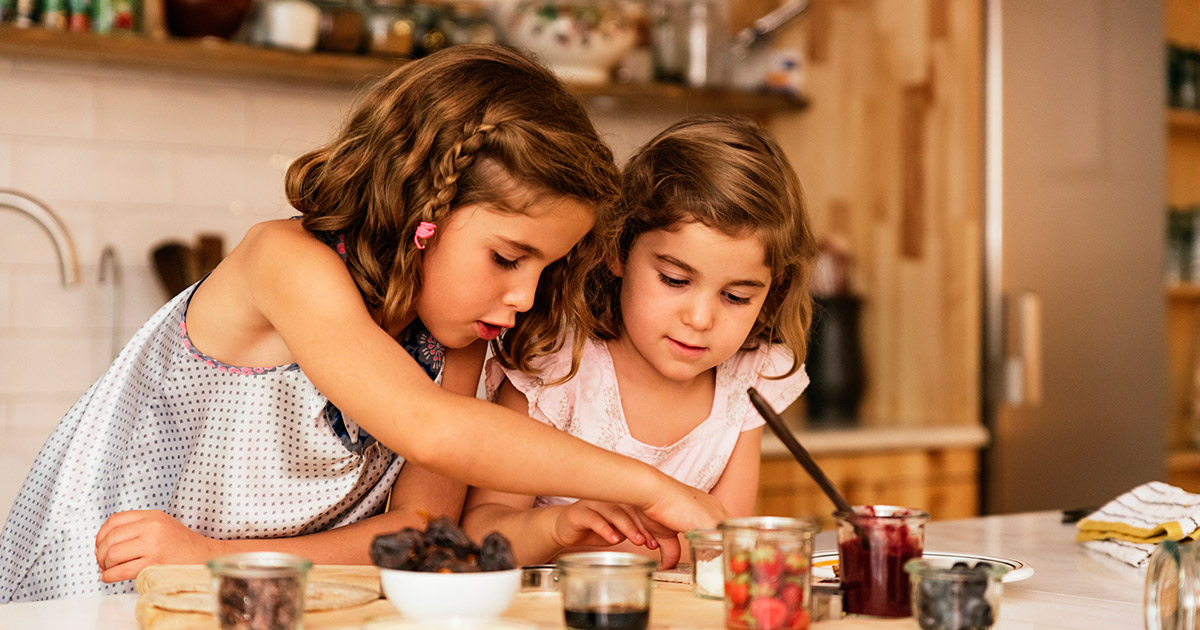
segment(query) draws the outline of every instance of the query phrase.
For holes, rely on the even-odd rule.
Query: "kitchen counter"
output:
[[[987,444],[990,435],[982,425],[959,425],[955,426],[870,427],[853,427],[824,429],[794,430],[798,440],[812,455],[879,452],[885,451],[960,448],[981,448]],[[762,457],[791,457],[786,448],[767,427],[763,434]]]
[[[935,522],[928,524],[926,547],[929,551],[972,553],[1020,560],[1035,569],[1030,579],[1005,584],[997,630],[1020,630],[1040,628],[1091,630],[1126,630],[1142,627],[1142,593],[1144,572],[1082,548],[1073,542],[1075,526],[1061,524],[1059,512],[1040,512]],[[132,594],[4,605],[2,627],[15,630],[67,627],[77,630],[138,630],[133,611],[138,598]],[[816,623],[814,629],[845,630],[852,628],[913,628],[912,619],[894,620],[845,620]],[[688,607],[697,610],[707,607],[714,611],[711,625],[701,624],[695,628],[722,628],[718,603],[690,599]],[[833,531],[818,533],[816,550],[835,549]],[[544,614],[533,618],[540,628],[561,628],[561,617],[555,617],[552,624]],[[522,594],[514,609],[534,610],[525,600],[538,594]]]

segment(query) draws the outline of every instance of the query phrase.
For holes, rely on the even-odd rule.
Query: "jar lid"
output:
[[[565,554],[558,558],[556,565],[563,574],[615,574],[644,573],[649,576],[657,568],[657,561],[648,557],[633,553],[600,551]]]
[[[933,579],[958,582],[975,581],[983,577],[990,579],[999,579],[1010,570],[1010,567],[994,563],[983,561],[977,563],[973,566],[955,568],[944,561],[936,561],[925,558],[915,558],[905,563],[904,570],[915,577],[919,577],[923,579]]]
[[[754,516],[750,517],[742,517],[725,520],[718,525],[718,529],[723,532],[730,531],[756,531],[762,533],[776,532],[781,533],[805,533],[810,535],[815,533],[819,530],[819,526],[814,519],[805,517],[801,518],[765,516]]]
[[[700,542],[722,543],[723,538],[723,534],[718,528],[709,528],[707,529],[694,529],[685,533],[685,537],[693,544]]]
[[[928,512],[915,508],[890,505],[858,505],[852,507],[852,513],[840,510],[833,513],[836,518],[857,521],[876,519],[904,519],[925,523],[931,518]]]
[[[296,555],[277,552],[247,552],[216,557],[207,562],[207,566],[214,576],[228,576],[244,578],[275,578],[306,574],[312,566],[311,561]]]

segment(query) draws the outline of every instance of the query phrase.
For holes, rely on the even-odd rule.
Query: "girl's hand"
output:
[[[135,510],[116,513],[109,517],[97,533],[95,555],[103,582],[109,583],[132,579],[146,566],[163,563],[176,564],[201,563],[218,554],[218,542],[194,532],[174,518],[159,510]]]
[[[554,543],[561,548],[582,547],[600,547],[618,544],[624,540],[653,549],[658,548],[658,542],[643,523],[641,518],[632,507],[620,504],[585,500],[581,500],[563,507],[556,517],[553,531]]]
[[[722,521],[729,518],[730,514],[718,498],[714,496],[665,476],[667,484],[643,510],[649,519],[678,532],[686,532],[692,529],[713,528]]]

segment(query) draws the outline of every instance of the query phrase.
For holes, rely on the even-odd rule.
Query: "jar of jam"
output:
[[[912,614],[910,594],[910,579],[904,568],[909,560],[922,557],[924,546],[924,527],[929,518],[929,513],[917,509],[882,505],[854,506],[851,512],[839,511],[835,513],[839,556],[839,574],[843,596],[843,610],[850,614],[884,617],[905,617]]]
[[[724,521],[718,526],[723,538],[725,621],[727,630],[805,630],[811,625],[811,563],[813,536],[819,528],[813,519],[804,518],[764,517],[742,517]]]

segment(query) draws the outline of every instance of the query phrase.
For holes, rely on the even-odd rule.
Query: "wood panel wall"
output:
[[[952,0],[811,0],[810,10],[776,37],[775,45],[796,47],[806,52],[806,81],[812,104],[805,112],[777,116],[769,123],[800,174],[818,237],[844,239],[855,261],[851,287],[865,299],[862,329],[868,384],[861,417],[865,425],[969,424],[979,421],[981,349],[981,282],[983,2]],[[735,29],[780,4],[772,0],[734,0],[731,11]]]

